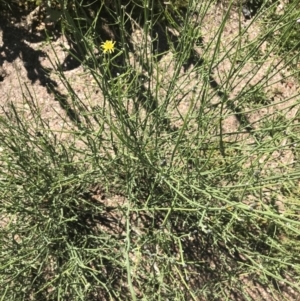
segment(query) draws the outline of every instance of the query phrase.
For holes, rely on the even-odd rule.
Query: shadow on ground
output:
[[[55,96],[55,100],[59,102],[62,108],[64,109],[71,120],[78,125],[80,125],[80,117],[71,107],[68,102],[68,96],[59,92],[57,88],[58,86],[56,82],[50,78],[51,69],[45,69],[41,64],[42,59],[46,57],[46,54],[41,50],[37,50],[30,47],[30,43],[39,43],[45,41],[47,37],[45,33],[32,31],[20,18],[11,15],[4,18],[2,17],[0,21],[0,29],[2,32],[2,44],[0,48],[0,59],[1,81],[5,82],[5,69],[2,67],[5,61],[9,63],[13,64],[16,59],[20,58],[27,73],[28,78],[32,84],[39,82],[40,85],[46,88],[47,92]],[[57,32],[52,32],[53,36],[54,37],[58,38]]]

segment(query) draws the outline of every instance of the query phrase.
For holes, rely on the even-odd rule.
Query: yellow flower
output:
[[[114,49],[115,42],[107,40],[106,41],[102,43],[101,47],[103,48],[103,52],[105,53],[107,52],[111,53],[115,50]]]

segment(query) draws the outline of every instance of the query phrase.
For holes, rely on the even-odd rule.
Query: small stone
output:
[[[250,9],[246,6],[243,6],[242,9],[243,17],[244,15],[245,19],[251,19],[251,13]]]
[[[4,80],[4,79],[7,75],[7,74],[3,68],[4,67],[0,67],[0,82]]]

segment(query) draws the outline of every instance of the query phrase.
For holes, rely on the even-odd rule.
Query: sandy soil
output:
[[[64,136],[59,130],[74,127],[74,122],[83,119],[78,112],[68,110],[69,97],[66,89],[60,80],[56,71],[57,66],[63,65],[68,56],[68,50],[70,46],[64,36],[54,36],[52,44],[45,42],[42,26],[33,32],[28,31],[23,23],[13,19],[9,22],[2,19],[0,23],[0,106],[3,111],[8,112],[12,103],[29,118],[33,118],[27,101],[35,101],[39,106],[41,115],[49,124],[51,129]],[[295,104],[295,97],[300,93],[298,84],[289,74],[290,70],[284,68],[284,72],[276,72],[283,64],[277,56],[270,56],[268,60],[261,63],[259,70],[249,74],[249,70],[255,70],[257,62],[252,61],[246,62],[240,74],[246,76],[240,76],[231,81],[228,97],[233,99],[248,85],[253,85],[259,82],[266,82],[266,93],[272,101],[272,105],[253,112],[246,113],[247,120],[255,130],[261,125],[257,121],[280,112],[287,118],[293,118],[299,109]],[[91,77],[79,64],[76,68],[66,68],[64,75],[72,85],[77,97],[85,103],[87,110],[102,103],[103,99],[101,92]],[[187,114],[189,107],[189,98],[201,88],[198,84],[195,74],[191,73],[187,75],[181,70],[178,86],[178,99],[185,95],[174,111],[174,115],[181,116]],[[212,56],[215,35],[222,21],[224,14],[222,7],[215,7],[208,12],[203,21],[202,34],[204,38],[203,43],[212,45],[210,53],[203,54],[201,47],[194,50],[201,56]],[[220,94],[216,93],[232,69],[232,61],[228,58],[220,61],[214,67],[212,77],[218,88],[212,83],[209,93],[214,95],[211,99],[211,103],[216,106],[217,111],[220,100]],[[247,27],[252,20],[245,20],[236,12],[232,12],[231,16],[224,29],[224,38],[219,46],[226,51],[232,40],[236,39],[240,26]],[[223,133],[238,133],[241,124],[231,106],[224,110]],[[245,288],[249,282],[248,290],[256,300],[280,300],[266,292],[261,285],[253,286],[253,280],[245,277]],[[167,83],[176,66],[172,62],[172,55],[169,51],[160,59],[160,66],[163,74],[162,83]],[[277,166],[281,161],[285,164],[294,162],[292,151],[288,149],[284,152],[274,152],[273,156],[278,158],[277,163],[271,162],[269,167]],[[248,32],[248,39],[254,40],[259,33],[259,24],[253,24]],[[133,31],[132,38],[137,44],[142,35],[141,30],[137,28]],[[278,67],[270,72],[270,66],[275,63]],[[262,54],[267,49],[264,43],[261,47]],[[195,277],[194,282],[206,280]],[[233,47],[231,51],[233,56],[237,48]],[[175,126],[180,127],[182,121],[178,121]],[[239,107],[235,100],[234,107]],[[198,86],[194,89],[196,81]],[[287,141],[282,141],[283,146]],[[160,95],[164,95],[163,89]]]

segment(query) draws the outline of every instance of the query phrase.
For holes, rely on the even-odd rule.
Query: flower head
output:
[[[114,49],[115,42],[108,40],[106,40],[106,41],[102,43],[101,47],[102,47],[104,53],[108,52],[111,53],[115,50]]]

